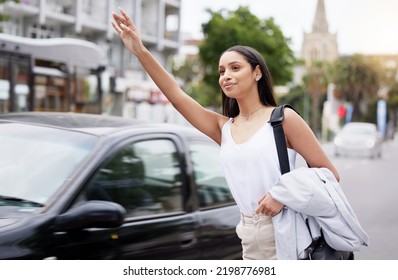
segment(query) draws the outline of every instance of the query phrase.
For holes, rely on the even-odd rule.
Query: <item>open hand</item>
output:
[[[141,40],[137,29],[130,17],[126,14],[122,8],[119,8],[120,14],[115,13],[114,11],[112,15],[115,21],[112,21],[112,25],[115,30],[119,35],[123,41],[125,45],[130,51],[136,55],[145,48],[144,47]]]

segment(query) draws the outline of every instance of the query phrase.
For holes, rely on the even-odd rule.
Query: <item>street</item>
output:
[[[383,143],[383,154],[381,159],[370,159],[362,157],[335,157],[333,154],[333,147],[332,143],[328,143],[323,146],[338,170],[341,178],[340,182],[343,189],[362,226],[369,235],[369,247],[362,247],[361,251],[355,253],[355,259],[360,260],[398,260],[398,205],[397,201],[398,195],[398,172],[397,168],[398,158],[398,140]]]

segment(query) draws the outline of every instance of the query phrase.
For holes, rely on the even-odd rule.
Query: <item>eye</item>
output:
[[[233,71],[238,71],[239,70],[239,66],[235,65],[231,67]]]
[[[219,74],[222,75],[226,72],[225,71],[224,69],[219,69]]]

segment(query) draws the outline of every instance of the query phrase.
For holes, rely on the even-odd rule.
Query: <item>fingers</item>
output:
[[[284,205],[280,203],[272,198],[272,196],[268,193],[267,193],[261,197],[258,203],[258,208],[257,206],[256,213],[258,214],[262,214],[273,217],[274,216],[278,214],[282,209]]]
[[[265,195],[264,195],[258,200],[258,204],[259,204],[264,200],[267,195],[266,193]]]
[[[112,14],[114,19],[116,23],[120,26],[120,24],[124,24],[125,26],[129,27],[134,30],[136,28],[132,20],[121,7],[120,9],[119,7],[120,15],[114,12]]]
[[[129,30],[123,23],[119,23],[111,22],[112,25],[118,34],[121,36],[123,31],[127,31],[128,33],[132,32],[130,28]]]
[[[122,31],[117,24],[112,21],[111,23],[116,32],[120,35]]]
[[[262,205],[260,205],[256,208],[255,213],[257,214],[261,214],[263,210],[263,209]]]
[[[258,214],[262,214],[269,215],[273,213],[272,208],[266,205],[261,204],[257,207],[256,212]]]
[[[264,215],[273,217],[274,216],[277,214],[276,212],[271,210],[272,209],[267,209],[266,207],[262,207],[261,205],[255,210],[256,214],[264,214]]]
[[[127,26],[130,26],[129,21],[132,22],[130,18],[129,18],[127,14],[126,14],[119,8],[121,12],[121,15],[116,14],[118,13],[113,12],[112,15],[114,19],[116,24],[120,27],[121,24],[123,24]]]
[[[115,21],[119,26],[124,20],[125,22],[125,19],[121,17],[117,14],[114,12],[113,11],[112,15]]]
[[[111,23],[113,27],[119,35],[120,35],[122,31],[121,26],[123,19],[120,17],[114,12],[113,11],[112,15],[114,19],[115,20],[111,22]]]
[[[119,35],[122,35],[122,32],[125,31],[129,33],[130,35],[134,35],[131,33],[136,33],[136,28],[133,22],[130,17],[126,14],[122,8],[119,8],[120,13],[121,15],[116,14],[118,13],[113,12],[112,15],[114,19],[115,20],[111,22],[114,28]]]
[[[272,216],[273,213],[271,208],[264,204],[259,204],[258,207],[257,207],[255,212],[258,214],[262,214],[270,216]]]
[[[119,9],[120,12],[123,16],[125,20],[125,25],[131,27],[133,29],[135,29],[136,28],[132,20],[125,12],[120,6]]]

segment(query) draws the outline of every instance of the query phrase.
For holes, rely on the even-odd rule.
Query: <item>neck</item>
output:
[[[258,112],[263,108],[265,107],[261,104],[260,106],[250,112],[246,113],[242,112],[239,113],[239,117],[240,116],[244,118],[247,120],[249,120],[251,116],[252,116],[256,113]]]

